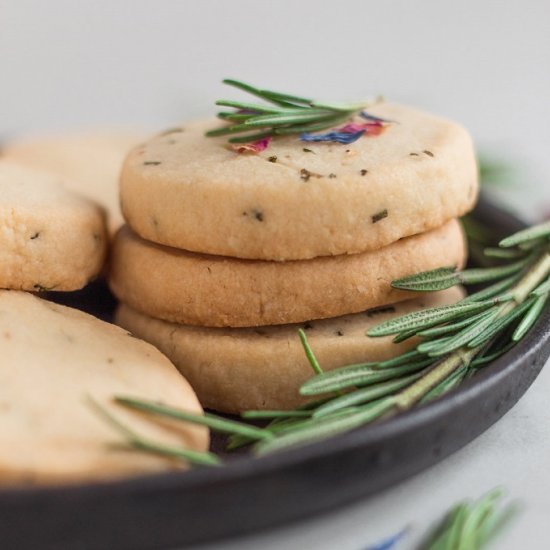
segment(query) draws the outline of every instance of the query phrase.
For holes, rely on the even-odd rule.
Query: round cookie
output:
[[[422,295],[412,300],[386,307],[346,316],[296,325],[250,328],[205,328],[173,324],[143,315],[122,304],[117,311],[116,322],[136,335],[150,342],[167,355],[191,383],[204,407],[228,413],[237,413],[251,409],[291,409],[307,401],[298,394],[300,384],[312,376],[312,370],[306,358],[297,333],[298,328],[304,328],[311,346],[324,370],[330,370],[348,364],[386,359],[398,355],[411,347],[415,341],[410,340],[394,345],[391,337],[373,338],[364,335],[369,328],[388,319],[422,308],[448,304],[458,301],[463,295],[460,289],[452,288],[442,292]]]
[[[89,401],[91,397],[138,434],[168,445],[182,445],[190,449],[207,450],[209,439],[207,429],[191,424],[161,422],[114,404],[111,397],[120,394],[162,401],[199,414],[202,410],[193,390],[167,358],[151,345],[130,336],[126,331],[81,312],[40,299],[28,293],[13,291],[0,291],[0,348],[2,356],[0,367],[0,484],[79,482],[159,471],[181,467],[181,463],[148,454],[113,448],[111,444],[124,443],[124,438],[91,407]]]
[[[51,172],[66,180],[68,187],[92,199],[107,210],[109,225],[113,231],[122,224],[122,216],[120,212],[118,194],[118,180],[124,158],[129,151],[142,140],[144,135],[134,130],[105,129],[87,133],[80,133],[21,140],[10,143],[1,151],[1,155],[7,159],[32,168]]]
[[[107,236],[104,213],[99,206],[64,187],[58,177],[49,173],[36,171],[7,161],[0,161],[0,287],[21,290],[75,290],[83,287],[100,272],[105,260],[107,248]]]
[[[129,225],[145,239],[170,246],[196,252],[252,259],[277,260],[309,259],[320,256],[356,253],[378,249],[402,238],[434,228],[469,211],[475,203],[478,191],[476,159],[470,135],[458,124],[406,107],[382,102],[368,112],[393,121],[380,136],[364,136],[350,145],[331,143],[303,143],[296,136],[275,138],[266,150],[257,154],[235,152],[225,137],[204,137],[205,131],[224,123],[214,120],[200,121],[155,137],[129,154],[123,166],[120,189],[123,214]]]
[[[192,325],[241,327],[292,323],[347,314],[410,298],[415,294],[391,288],[391,281],[410,274],[449,265],[464,266],[467,251],[459,221],[452,220],[440,228],[395,242],[379,250],[357,254],[282,262],[246,260],[209,255],[201,255],[159,245],[141,239],[126,226],[119,231],[114,240],[110,269],[110,285],[115,295],[133,308],[160,319]]]

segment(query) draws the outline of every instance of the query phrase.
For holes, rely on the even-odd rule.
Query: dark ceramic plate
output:
[[[172,548],[239,535],[315,515],[377,492],[430,466],[467,444],[503,416],[520,398],[536,377],[550,354],[550,308],[546,310],[536,325],[518,345],[451,394],[437,401],[387,421],[342,435],[327,441],[256,459],[245,455],[238,457],[221,469],[198,469],[188,472],[163,474],[117,482],[80,486],[0,491],[0,548],[8,550],[110,549],[146,550]],[[483,201],[475,212],[476,218],[504,235],[523,226],[517,219]],[[87,297],[96,308],[96,313],[108,312],[110,301],[98,302],[93,295]]]

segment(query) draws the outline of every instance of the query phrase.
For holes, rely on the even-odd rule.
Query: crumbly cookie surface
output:
[[[81,312],[43,300],[24,292],[0,291],[0,466],[0,485],[90,481],[176,468],[182,465],[162,458],[109,446],[125,440],[91,408],[88,401],[90,396],[135,431],[160,443],[183,445],[191,449],[204,450],[208,447],[208,432],[204,428],[186,424],[170,425],[156,421],[113,404],[112,396],[121,394],[161,401],[198,413],[202,410],[192,389],[166,357],[151,345],[132,337],[126,331]]]
[[[101,271],[105,260],[108,240],[104,212],[98,205],[66,188],[61,179],[48,173],[37,171],[6,161],[0,161],[0,288],[35,291],[44,290],[74,290],[82,288]]]
[[[105,129],[87,133],[62,135],[20,140],[10,143],[0,151],[0,157],[10,160],[31,168],[50,172],[64,179],[71,190],[80,193],[96,202],[107,210],[109,227],[114,231],[122,224],[122,217],[119,206],[118,189],[118,181],[123,161],[127,153],[143,139],[143,135],[137,130]]]
[[[401,105],[383,103],[371,108],[372,114],[395,121],[379,136],[365,136],[350,145],[331,143],[303,143],[295,136],[275,139],[265,151],[255,154],[235,152],[224,138],[206,138],[203,132],[221,123],[213,120],[194,122],[159,135],[133,150],[125,161],[121,177],[121,203],[124,216],[131,227],[145,239],[190,251],[252,259],[282,260],[305,259],[321,256],[357,253],[380,248],[398,240],[439,226],[471,209],[475,203],[478,189],[476,160],[470,135],[458,124]]]
[[[411,347],[415,341],[408,340],[399,344],[392,343],[392,337],[372,338],[364,335],[369,328],[390,318],[423,308],[454,303],[464,296],[460,288],[452,288],[442,292],[423,294],[413,300],[360,313],[296,325],[248,328],[205,328],[174,324],[152,318],[138,312],[125,305],[120,306],[117,313],[117,323],[137,336],[149,341],[168,356],[191,383],[204,407],[234,414],[249,409],[291,409],[305,402],[298,392],[299,386],[313,374],[304,353],[297,333],[298,327],[305,330],[310,344],[324,370],[329,370],[348,364],[386,359],[398,355]]]
[[[241,327],[292,323],[347,314],[410,298],[415,294],[391,288],[391,281],[410,274],[445,266],[464,266],[467,248],[459,222],[453,220],[440,228],[398,241],[379,250],[357,254],[283,262],[247,260],[191,253],[151,243],[140,238],[127,227],[118,232],[113,245],[110,267],[110,285],[116,296],[134,308],[151,316],[174,322],[196,325]]]

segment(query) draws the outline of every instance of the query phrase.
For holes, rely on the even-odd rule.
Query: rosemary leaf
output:
[[[516,343],[512,341],[506,345],[501,347],[496,351],[490,354],[485,355],[481,355],[477,357],[472,361],[471,366],[473,368],[478,368],[492,362],[510,350]]]
[[[515,307],[495,321],[485,330],[467,344],[470,347],[475,347],[480,345],[494,337],[519,318],[527,310],[531,308],[535,300],[530,299]]]
[[[494,323],[501,310],[495,308],[487,317],[472,324],[448,339],[440,346],[430,351],[429,354],[432,357],[440,357],[456,350],[468,344],[485,331]]]
[[[548,293],[537,295],[535,300],[532,302],[524,302],[530,304],[529,310],[525,316],[521,321],[512,336],[512,341],[517,342],[523,338],[528,331],[538,319],[548,299]]]
[[[317,408],[313,413],[313,418],[321,418],[347,407],[364,404],[391,394],[407,386],[420,377],[422,373],[417,373],[412,375],[367,387],[348,393],[332,399],[325,404]]]
[[[241,418],[252,419],[264,419],[287,418],[307,418],[311,417],[312,413],[310,411],[294,410],[287,411],[277,410],[249,410],[241,413]]]
[[[550,221],[548,221],[528,228],[520,231],[500,241],[499,246],[506,248],[515,246],[532,241],[537,241],[542,238],[546,238],[550,237]]]
[[[385,336],[401,332],[407,330],[415,330],[417,334],[420,330],[457,319],[463,315],[487,309],[495,304],[491,301],[483,302],[461,303],[415,311],[397,318],[391,319],[370,329],[367,334],[373,337]]]
[[[301,104],[308,105],[313,101],[310,99],[274,92],[267,90],[261,90],[243,82],[233,79],[223,79],[223,83],[237,88],[275,104],[287,107],[290,106],[295,106],[296,103]]]
[[[260,113],[269,114],[273,114],[288,111],[282,107],[270,107],[272,106],[256,103],[251,103],[228,100],[218,100],[215,104],[219,106],[232,107],[244,111],[250,111],[256,114]]]
[[[456,332],[460,329],[470,325],[475,322],[483,319],[491,314],[491,310],[486,310],[479,313],[456,322],[437,326],[417,332],[418,337],[431,338],[445,334]],[[423,352],[420,348],[422,344],[416,349]]]
[[[459,302],[462,303],[467,303],[475,301],[482,301],[493,298],[497,296],[502,301],[501,293],[511,288],[521,277],[521,273],[518,273],[492,284],[477,292],[471,294]]]
[[[272,437],[270,433],[262,429],[239,422],[225,419],[221,417],[207,413],[203,415],[195,414],[158,403],[128,397],[116,396],[115,401],[120,404],[133,409],[153,414],[206,426],[221,433],[235,434],[239,434],[256,439],[269,439]]]
[[[376,383],[401,377],[421,370],[433,361],[425,358],[414,362],[392,368],[378,369],[358,368],[356,372],[351,369],[342,372],[338,369],[321,374],[306,381],[300,388],[300,394],[306,396],[315,395],[338,391],[351,387],[372,385]]]
[[[125,438],[128,446],[133,449],[143,451],[149,453],[182,460],[190,464],[197,465],[215,466],[221,463],[220,459],[214,454],[209,452],[203,452],[191,450],[181,447],[170,446],[157,443],[139,435],[133,430],[124,424],[105,408],[96,401],[92,397],[88,396],[88,403],[95,411],[99,415]]]
[[[526,251],[520,249],[510,248],[490,247],[486,247],[484,251],[485,256],[493,258],[504,259],[516,259],[521,258],[525,256]]]
[[[316,358],[308,342],[307,337],[303,329],[299,329],[298,332],[300,340],[307,358],[314,372],[319,375],[323,373],[323,371]]]
[[[278,451],[304,443],[322,440],[340,433],[346,432],[376,419],[389,412],[394,407],[394,402],[392,397],[387,397],[368,405],[362,410],[334,418],[328,418],[299,429],[288,432],[268,441],[263,441],[255,445],[255,452],[260,455]]]
[[[536,289],[532,291],[532,294],[536,296],[540,296],[545,294],[550,293],[550,278],[548,278],[548,279],[539,285]]]
[[[420,273],[395,280],[391,283],[392,287],[398,289],[416,291],[433,291],[444,290],[460,283],[455,267],[444,267]]]
[[[477,284],[493,280],[497,280],[518,272],[527,266],[532,258],[528,257],[517,262],[502,266],[487,268],[474,268],[465,270],[457,274],[460,283],[465,284]]]

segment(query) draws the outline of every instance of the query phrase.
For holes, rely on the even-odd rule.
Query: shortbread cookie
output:
[[[110,284],[117,298],[134,308],[156,318],[192,325],[241,327],[292,323],[347,314],[410,298],[415,294],[391,288],[391,280],[415,273],[445,266],[463,267],[466,255],[465,242],[459,221],[453,220],[441,227],[428,232],[401,240],[379,250],[357,254],[283,262],[248,260],[192,253],[151,243],[140,238],[126,226],[119,231],[114,242],[110,270]]]
[[[213,120],[191,123],[158,136],[133,150],[125,162],[121,176],[121,199],[123,214],[129,225],[144,239],[190,251],[251,259],[290,260],[375,250],[405,237],[438,227],[470,210],[475,203],[478,190],[476,161],[470,135],[458,124],[403,106],[383,103],[372,108],[372,114],[395,121],[380,136],[364,136],[350,145],[331,143],[303,143],[296,136],[278,137],[261,153],[237,153],[224,138],[204,137],[205,131],[222,123]]]
[[[132,337],[125,331],[79,311],[45,301],[27,293],[12,291],[0,291],[0,468],[0,484],[74,482],[151,472],[181,467],[181,463],[159,457],[112,447],[126,440],[89,405],[90,397],[140,435],[168,445],[182,445],[190,449],[207,450],[209,438],[205,428],[183,423],[164,423],[114,404],[111,397],[120,394],[165,402],[198,414],[203,411],[192,389],[168,359],[151,345]]]
[[[99,206],[64,187],[58,177],[46,172],[40,172],[6,161],[0,161],[0,288],[27,290],[75,290],[81,288],[101,271],[106,256],[107,238],[104,212]]]
[[[118,180],[124,158],[131,148],[138,144],[143,138],[142,134],[134,130],[106,129],[90,133],[72,134],[20,140],[9,144],[1,153],[5,158],[32,168],[52,172],[65,180],[70,189],[79,192],[97,202],[107,210],[109,226],[114,230],[122,224],[122,216],[120,212],[118,194]]]
[[[234,414],[249,409],[289,409],[304,403],[298,392],[299,386],[313,374],[297,335],[298,328],[305,329],[310,344],[324,370],[329,370],[348,364],[386,359],[399,354],[410,348],[414,341],[410,340],[395,345],[390,337],[376,338],[366,337],[366,331],[380,322],[422,308],[454,303],[462,297],[462,291],[456,287],[442,292],[422,295],[412,300],[391,306],[336,318],[309,322],[304,324],[253,328],[205,328],[174,324],[158,320],[139,313],[122,304],[117,313],[117,323],[137,336],[150,342],[166,354],[190,382],[204,407]]]

